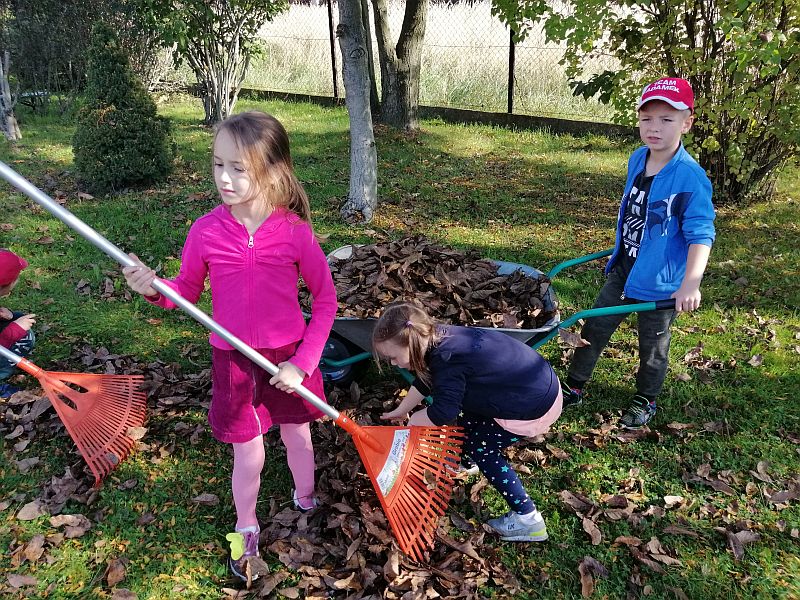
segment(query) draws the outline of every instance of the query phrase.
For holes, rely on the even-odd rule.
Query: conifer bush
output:
[[[127,56],[113,30],[99,22],[93,28],[88,60],[89,64],[85,104],[78,114],[77,127],[73,140],[74,162],[78,177],[92,193],[105,193],[133,186],[147,185],[165,178],[171,170],[176,148],[172,135],[170,122],[157,114],[156,105],[132,70]]]

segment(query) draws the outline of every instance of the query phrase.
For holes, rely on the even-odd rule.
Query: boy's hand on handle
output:
[[[5,307],[0,307],[0,318],[4,319],[9,320],[13,318],[13,314],[11,310]]]
[[[294,392],[296,388],[300,386],[306,375],[304,371],[289,361],[278,363],[279,372],[270,379],[269,383],[278,389],[285,392],[290,393]]]
[[[699,307],[701,300],[701,295],[699,287],[692,286],[686,289],[682,286],[670,296],[675,299],[675,310],[678,312],[691,312]]]
[[[134,253],[128,255],[137,262],[137,265],[123,267],[122,272],[125,277],[127,284],[136,292],[145,296],[154,296],[159,293],[152,287],[152,283],[156,277],[155,272],[143,264]]]
[[[13,322],[26,331],[29,331],[36,322],[36,314],[27,314],[18,318]]]

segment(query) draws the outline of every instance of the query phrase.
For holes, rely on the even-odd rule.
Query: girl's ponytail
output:
[[[409,303],[395,303],[386,307],[377,322],[373,331],[372,340],[373,349],[378,344],[389,341],[409,349],[409,360],[411,369],[428,385],[432,383],[425,356],[431,344],[438,341],[439,335],[435,321],[421,308]]]

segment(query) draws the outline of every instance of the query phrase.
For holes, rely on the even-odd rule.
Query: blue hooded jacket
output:
[[[637,257],[624,287],[625,296],[645,301],[668,299],[680,286],[685,276],[688,251],[690,244],[712,245],[715,238],[714,218],[715,214],[711,199],[712,187],[706,173],[681,144],[677,153],[654,177],[648,196],[645,229]],[[626,185],[618,217],[615,248],[606,268],[606,274],[612,270],[622,249],[622,227],[628,195],[638,174],[644,169],[648,151],[648,147],[642,147],[633,152],[629,160]]]

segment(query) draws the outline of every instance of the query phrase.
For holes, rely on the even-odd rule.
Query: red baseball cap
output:
[[[19,276],[20,272],[28,266],[27,261],[17,255],[10,250],[0,249],[0,286],[5,286],[14,282]]]
[[[637,111],[646,103],[653,100],[659,100],[665,102],[674,108],[680,110],[694,110],[694,95],[691,86],[687,80],[679,78],[663,78],[651,83],[644,87],[639,101],[637,105]]]

